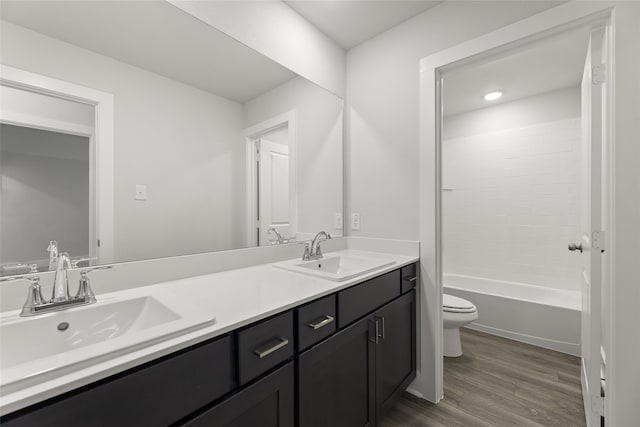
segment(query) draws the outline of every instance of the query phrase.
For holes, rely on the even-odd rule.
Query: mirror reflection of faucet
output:
[[[268,236],[271,232],[275,235],[276,239],[274,240],[270,240],[271,245],[274,245],[290,243],[295,241],[295,237],[288,237],[290,238],[283,237],[281,233],[275,228],[269,228],[266,233]]]

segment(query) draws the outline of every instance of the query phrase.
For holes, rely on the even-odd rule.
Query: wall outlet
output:
[[[361,224],[360,217],[360,213],[352,213],[351,220],[351,229],[354,230],[360,230]]]
[[[335,217],[334,219],[335,225],[335,229],[341,230],[342,228],[343,230],[343,214],[341,213],[335,213]]]
[[[147,189],[146,185],[136,185],[135,188],[135,200],[143,200],[141,201],[147,200]]]

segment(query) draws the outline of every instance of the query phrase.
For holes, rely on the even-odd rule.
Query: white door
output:
[[[601,426],[604,403],[600,380],[602,331],[601,320],[602,280],[602,253],[604,249],[604,228],[602,211],[603,169],[603,146],[606,141],[603,137],[603,100],[604,80],[606,72],[605,61],[605,28],[599,28],[592,31],[582,81],[582,164],[581,219],[580,223],[582,235],[581,242],[577,245],[570,245],[570,250],[574,250],[581,256],[582,268],[581,280],[582,296],[581,350],[582,362],[582,389],[587,425],[591,427]]]
[[[272,228],[276,229],[284,238],[292,237],[289,166],[289,148],[285,145],[272,142],[261,138],[256,144],[259,144],[258,202],[259,246],[270,245],[275,238],[273,233],[267,235],[267,231]]]

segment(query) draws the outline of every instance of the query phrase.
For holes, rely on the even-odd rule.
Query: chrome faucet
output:
[[[51,302],[64,302],[70,299],[68,283],[68,269],[71,267],[69,254],[65,252],[60,254],[57,258],[55,269],[55,275],[53,287],[53,292]]]
[[[58,256],[58,248],[57,241],[53,240],[49,242],[47,249],[49,253],[49,271],[52,271],[56,269],[56,264]]]
[[[277,239],[277,244],[281,244],[284,243],[284,240],[282,236],[278,231],[277,229],[273,228],[269,228],[265,234],[274,233]]]
[[[330,235],[324,231],[319,231],[309,245],[305,246],[305,251],[302,259],[305,261],[319,259],[323,257],[322,252],[320,246],[321,241],[332,239]]]
[[[90,268],[80,271],[81,278],[80,279],[77,294],[73,297],[69,297],[68,286],[67,273],[69,265],[68,254],[63,253],[59,255],[56,268],[56,275],[54,285],[54,294],[51,300],[45,300],[41,292],[40,277],[35,275],[16,276],[3,278],[0,278],[0,282],[8,281],[25,280],[30,281],[29,292],[26,301],[19,316],[25,317],[49,312],[62,310],[81,305],[87,305],[97,302],[96,298],[90,286],[88,275],[91,271],[102,269],[109,269],[113,267],[109,265]]]

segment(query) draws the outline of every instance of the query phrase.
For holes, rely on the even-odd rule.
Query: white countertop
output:
[[[147,291],[151,296],[157,287],[168,287],[191,304],[215,317],[215,324],[131,352],[28,387],[0,397],[0,414],[5,415],[9,413],[150,361],[284,311],[417,261],[417,256],[386,254],[347,249],[330,253],[374,256],[396,261],[393,265],[375,270],[359,277],[341,282],[337,282],[275,268],[270,264],[260,265],[157,284],[138,289]]]

